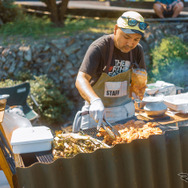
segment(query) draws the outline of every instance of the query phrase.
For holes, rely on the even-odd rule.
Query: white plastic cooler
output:
[[[51,143],[53,140],[53,136],[49,128],[45,126],[39,126],[35,127],[30,127],[18,128],[12,132],[11,144],[13,149],[13,152],[18,154],[27,153],[44,151],[51,150]]]

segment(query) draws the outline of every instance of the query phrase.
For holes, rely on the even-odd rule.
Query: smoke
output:
[[[168,61],[168,64],[162,65],[157,68],[157,71],[153,71],[153,75],[152,75],[156,82],[158,80],[163,80],[163,81],[175,84],[177,86],[184,87],[188,87],[188,60],[183,61],[184,60],[180,60],[175,59]]]

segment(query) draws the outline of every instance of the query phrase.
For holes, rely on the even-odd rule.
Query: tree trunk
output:
[[[56,24],[58,24],[58,12],[56,4],[56,0],[44,0],[44,2],[47,6],[50,12],[51,16],[50,17],[52,22]]]
[[[69,0],[61,0],[61,2],[58,7],[58,15],[59,21],[63,24],[64,24],[65,16],[68,4]]]
[[[61,0],[61,4],[60,2],[57,6],[56,1],[57,0],[40,0],[43,1],[46,5],[47,7],[50,12],[51,16],[50,17],[52,22],[57,26],[62,26],[64,25],[65,15],[67,8],[67,7],[69,0]]]

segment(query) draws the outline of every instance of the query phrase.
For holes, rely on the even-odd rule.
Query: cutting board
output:
[[[151,121],[155,121],[161,124],[166,125],[173,125],[178,126],[179,121],[180,122],[184,122],[188,121],[188,114],[177,113],[177,112],[169,110],[162,116],[158,116],[152,117],[153,116],[148,116],[143,109],[139,109],[139,111],[137,108],[136,112],[137,116],[140,116],[139,119],[147,120]]]

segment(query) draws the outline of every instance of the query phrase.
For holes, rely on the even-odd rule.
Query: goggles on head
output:
[[[121,18],[126,19],[128,19],[128,25],[131,26],[136,26],[138,23],[138,27],[142,30],[146,30],[146,29],[148,26],[148,24],[144,22],[141,22],[133,18],[121,16]]]

